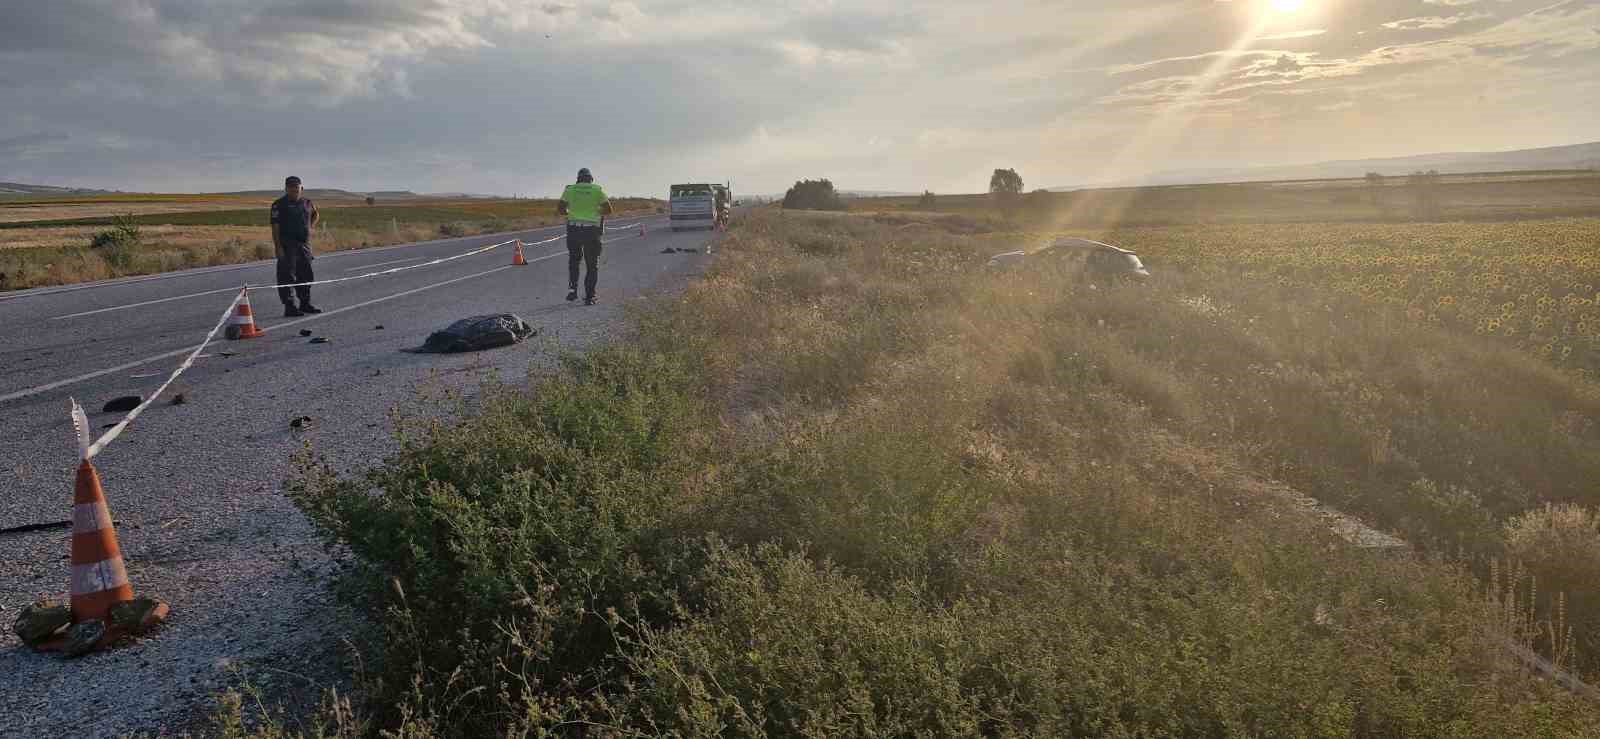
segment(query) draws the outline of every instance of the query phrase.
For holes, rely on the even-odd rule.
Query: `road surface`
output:
[[[160,634],[136,645],[70,662],[22,649],[8,627],[22,606],[41,596],[64,597],[68,578],[66,529],[0,536],[0,736],[108,736],[131,730],[159,730],[189,720],[212,692],[245,678],[268,687],[335,674],[342,633],[353,622],[340,616],[321,579],[331,562],[308,523],[280,492],[294,453],[308,442],[342,469],[364,467],[394,448],[387,415],[392,407],[427,413],[438,407],[418,392],[471,388],[493,373],[514,381],[557,347],[587,347],[618,326],[623,301],[682,284],[705,265],[709,232],[671,232],[664,216],[612,220],[646,225],[607,233],[597,307],[565,302],[567,252],[561,240],[528,249],[529,266],[510,267],[510,248],[396,274],[315,288],[313,300],[326,314],[285,319],[273,292],[254,292],[251,301],[266,337],[243,341],[218,341],[168,392],[186,397],[181,406],[158,401],[96,459],[134,588],[172,603],[172,620]],[[0,295],[0,529],[68,519],[77,449],[68,414],[70,396],[84,404],[96,432],[122,415],[97,412],[112,397],[152,392],[213,325],[241,283],[271,284],[271,263],[252,264]],[[560,235],[560,227],[321,255],[314,266],[321,280],[414,264],[515,237],[533,242]],[[426,355],[401,352],[459,317],[492,312],[517,312],[541,331],[535,341],[475,355]],[[314,419],[305,431],[289,427],[299,415]],[[701,253],[662,254],[667,247],[703,249]],[[332,341],[312,345],[302,329]]]

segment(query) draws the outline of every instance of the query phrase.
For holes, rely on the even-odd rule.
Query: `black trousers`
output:
[[[280,285],[304,282],[315,281],[312,265],[313,260],[308,246],[285,244],[282,255],[277,258],[277,281]],[[301,304],[308,304],[310,300],[310,286],[302,285],[293,288]],[[278,292],[281,302],[286,306],[293,305],[290,287],[279,287]]]
[[[577,290],[581,262],[587,266],[584,283],[586,299],[594,297],[598,276],[598,260],[601,254],[603,228],[598,226],[581,226],[569,224],[567,228],[567,246],[569,253],[569,290]]]

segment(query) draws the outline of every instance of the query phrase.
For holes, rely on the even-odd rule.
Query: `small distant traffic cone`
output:
[[[256,338],[262,336],[266,333],[259,329],[254,322],[252,310],[248,300],[248,289],[241,289],[241,294],[236,306],[235,314],[230,318],[226,331],[226,337],[230,340]]]
[[[639,237],[646,237],[646,227],[644,223],[640,221],[639,228]]]
[[[75,488],[71,545],[71,608],[74,624],[93,619],[107,621],[112,605],[133,600],[133,592],[129,582],[97,472],[89,460],[84,459],[77,470]]]
[[[520,240],[516,240],[515,243],[512,266],[524,266],[528,264],[525,258],[523,250],[523,245]]]

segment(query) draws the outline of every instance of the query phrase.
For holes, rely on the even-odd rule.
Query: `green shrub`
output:
[[[90,245],[113,269],[119,272],[128,270],[133,264],[142,241],[142,233],[139,225],[132,214],[113,217],[113,228],[98,232],[92,237]]]
[[[681,475],[680,440],[693,411],[683,374],[664,358],[616,348],[569,362],[566,374],[542,382],[531,396],[499,391],[481,413],[458,425],[435,424],[407,431],[403,452],[384,466],[356,479],[339,479],[325,469],[311,468],[293,487],[293,495],[319,526],[362,558],[362,596],[391,614],[382,652],[396,657],[383,667],[389,686],[409,686],[413,671],[422,671],[433,699],[453,706],[448,718],[469,735],[473,726],[488,731],[490,710],[506,699],[536,699],[540,690],[556,691],[608,669],[605,658],[613,648],[603,614],[610,610],[652,623],[670,618],[677,594],[671,583],[684,545],[668,527],[674,481]],[[501,686],[498,690],[458,697],[446,693],[457,673],[470,685]]]
[[[783,209],[839,211],[845,210],[845,206],[829,179],[808,180],[796,182],[786,193],[783,202]]]

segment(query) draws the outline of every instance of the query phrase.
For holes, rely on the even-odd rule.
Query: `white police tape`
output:
[[[514,243],[519,240],[513,239],[459,254],[413,265],[408,265],[346,277],[306,282],[254,286],[248,285],[244,288],[249,291],[268,290],[306,286],[323,285],[357,280],[396,273],[418,268],[432,266],[480,254]],[[524,245],[534,245],[548,243],[563,237],[558,236],[547,240]]]
[[[167,380],[146,399],[133,409],[118,423],[97,440],[91,443],[87,416],[74,398],[70,398],[72,419],[78,436],[81,457],[84,461],[91,459],[117,438],[142,412],[155,402],[180,375],[189,368],[232,316],[236,307],[245,296],[245,292],[242,288],[228,306],[215,325],[202,341],[169,376]]]
[[[128,426],[160,397],[182,373],[188,370],[225,325],[235,317],[235,310],[246,297],[249,291],[338,283],[396,273],[418,268],[436,265],[480,254],[521,241],[513,239],[437,260],[353,276],[319,281],[258,286],[246,285],[240,289],[217,322],[200,343],[152,394],[133,409],[119,422],[96,440],[91,443],[88,419],[81,405],[74,398],[70,398],[72,419],[79,443],[81,459],[88,460],[99,454],[104,448],[117,439]],[[564,234],[534,242],[522,242],[522,246],[537,246],[563,239]],[[614,228],[630,228],[638,223]]]

